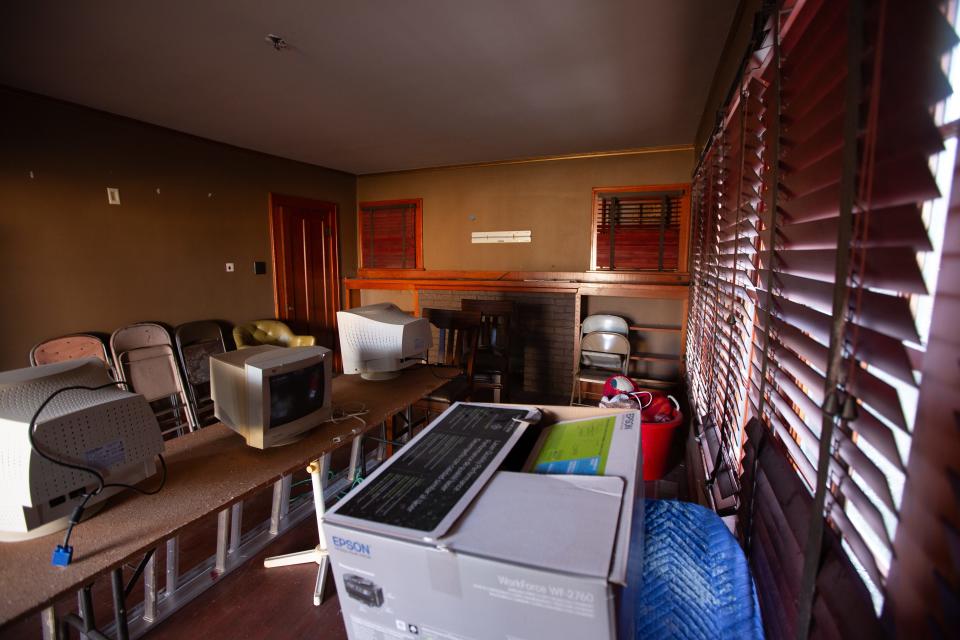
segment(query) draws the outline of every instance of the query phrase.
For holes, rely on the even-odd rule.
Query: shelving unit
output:
[[[627,320],[631,350],[629,375],[642,388],[660,390],[671,389],[680,382],[683,372],[683,356],[687,299],[685,289],[660,287],[652,290],[636,291],[625,291],[621,289],[600,290],[595,289],[581,295],[577,337],[580,330],[580,322],[589,315],[602,313],[620,316]],[[583,398],[593,400],[599,399],[601,392],[599,385],[583,383]]]

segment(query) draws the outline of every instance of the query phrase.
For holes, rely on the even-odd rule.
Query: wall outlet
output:
[[[109,188],[108,186],[107,190],[108,200],[108,204],[113,205],[120,205],[119,188]]]
[[[235,270],[235,264],[232,262],[229,262],[225,263],[225,271],[229,273],[234,272]]]

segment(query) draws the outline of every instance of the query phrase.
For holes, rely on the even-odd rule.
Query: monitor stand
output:
[[[390,372],[362,372],[360,375],[363,380],[379,381],[393,380],[400,376],[400,371],[392,371]]]
[[[285,446],[299,441],[313,432],[309,430],[300,433],[292,435],[279,441],[273,442],[266,446],[265,449],[268,449]]]

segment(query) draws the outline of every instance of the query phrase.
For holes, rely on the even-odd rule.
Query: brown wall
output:
[[[592,189],[596,187],[683,183],[689,182],[694,160],[692,149],[652,150],[637,154],[436,169],[363,176],[358,179],[358,200],[363,201],[408,198],[423,198],[424,267],[431,270],[583,271],[589,269]],[[475,231],[529,230],[533,231],[531,244],[471,244],[470,234]]]
[[[239,149],[63,103],[0,89],[0,288],[3,310],[0,314],[0,371],[27,365],[29,348],[38,340],[70,332],[109,331],[133,321],[158,320],[172,324],[211,318],[240,322],[275,314],[268,218],[268,193],[274,192],[336,202],[340,213],[341,274],[353,275],[356,263],[356,177],[347,174]],[[120,188],[121,207],[107,205],[106,187]],[[253,275],[253,260],[267,260],[268,275]],[[225,273],[224,262],[235,262],[237,272]]]

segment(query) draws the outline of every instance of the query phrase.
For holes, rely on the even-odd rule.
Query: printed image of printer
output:
[[[348,596],[365,604],[371,607],[380,607],[384,601],[382,589],[370,580],[354,574],[344,574],[344,581],[345,587]]]

